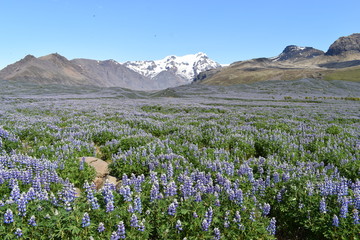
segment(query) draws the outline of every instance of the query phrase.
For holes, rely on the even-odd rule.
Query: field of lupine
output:
[[[58,94],[42,93],[17,95],[12,93],[1,95],[0,110],[0,239],[262,239],[358,239],[360,232],[360,107],[359,96],[305,95],[300,96],[256,95],[227,94],[224,90],[207,89],[205,94],[197,88],[183,97],[171,90],[139,96],[113,91],[100,94],[89,91],[85,94]],[[110,163],[110,174],[119,180],[119,184],[106,183],[97,190],[92,182],[96,171],[79,159],[88,156],[98,157]],[[76,196],[75,188],[82,192]]]

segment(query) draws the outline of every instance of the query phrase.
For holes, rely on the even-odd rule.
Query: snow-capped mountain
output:
[[[185,80],[183,81],[188,83],[192,82],[199,73],[204,71],[221,67],[220,64],[212,60],[205,54],[200,52],[201,53],[187,55],[183,56],[168,56],[161,60],[149,61],[129,61],[124,63],[123,65],[149,78],[153,79],[161,73],[164,72],[169,72]]]

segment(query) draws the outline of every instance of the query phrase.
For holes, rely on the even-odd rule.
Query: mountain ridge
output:
[[[227,67],[217,70],[212,70],[201,73],[196,79],[195,83],[214,85],[230,85],[263,81],[272,80],[295,80],[305,78],[309,78],[329,80],[337,80],[360,81],[360,34],[353,34],[348,36],[337,39],[329,48],[327,52],[322,51],[311,47],[301,47],[293,45],[287,46],[278,56],[270,58],[258,58],[242,61],[234,62]]]
[[[220,67],[220,65],[207,57],[205,53],[188,55],[182,57],[172,56],[168,57],[167,64],[163,64],[161,71],[150,77],[140,71],[135,71],[131,68],[114,60],[105,60],[103,61],[79,58],[70,60],[57,53],[42,56],[37,58],[31,55],[27,55],[22,59],[14,63],[9,65],[0,71],[0,79],[19,81],[28,81],[40,84],[84,85],[89,85],[101,87],[118,87],[136,90],[159,90],[191,83],[197,74],[205,69],[210,69],[213,67]],[[161,59],[153,62],[161,63]],[[177,59],[184,60],[179,62]]]

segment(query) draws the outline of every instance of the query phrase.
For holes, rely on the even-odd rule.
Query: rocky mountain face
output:
[[[172,56],[158,61],[141,61],[122,64],[113,60],[99,61],[87,59],[79,59],[69,60],[58,54],[52,54],[37,58],[30,55],[19,61],[6,67],[0,71],[0,79],[9,80],[14,80],[30,82],[41,84],[82,85],[87,85],[103,87],[118,87],[127,88],[135,90],[158,90],[190,83],[194,80],[195,76],[202,71],[214,68],[221,66],[208,58],[205,54],[188,55],[183,57]]]
[[[324,54],[324,52],[320,50],[310,47],[301,47],[293,45],[289,45],[291,46],[287,46],[283,51],[278,57],[273,60],[276,61],[285,61],[289,60],[296,61],[307,59],[322,55]]]
[[[94,79],[96,86],[107,87],[119,87],[132,89],[137,90],[146,90],[161,89],[161,86],[147,78],[136,72],[135,72],[119,63],[113,60],[100,61],[87,59],[75,59],[70,62],[79,67],[84,74],[90,79]]]
[[[356,33],[349,36],[343,37],[342,37],[337,40],[331,45],[326,53],[326,55],[330,56],[339,55],[346,53],[352,52],[359,53],[360,51],[360,33]]]

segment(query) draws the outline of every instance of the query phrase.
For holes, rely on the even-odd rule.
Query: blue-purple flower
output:
[[[174,202],[173,202],[169,205],[168,210],[168,214],[172,216],[174,216],[176,213],[176,206]]]
[[[182,231],[183,230],[182,227],[182,222],[179,220],[177,220],[175,227],[178,231]]]
[[[321,200],[320,199],[319,209],[321,213],[325,214],[327,211],[325,199],[323,196]]]
[[[337,216],[338,215],[334,215],[332,221],[332,225],[336,227],[340,226],[339,225],[339,220]]]
[[[270,223],[267,228],[267,230],[271,235],[275,235],[276,231],[276,220],[273,216],[273,218],[271,218]]]
[[[37,226],[36,219],[34,215],[32,215],[29,220],[28,223],[30,226]]]
[[[97,229],[99,233],[104,231],[105,229],[104,223],[102,222],[100,222]]]
[[[120,221],[118,225],[117,226],[117,235],[120,237],[118,238],[125,239],[126,235],[126,233],[125,226],[123,221]]]
[[[11,209],[7,209],[7,210],[4,215],[4,223],[8,223],[7,224],[14,222],[13,215],[13,213]]]
[[[82,227],[86,227],[90,226],[90,218],[88,213],[86,212],[85,212],[82,219]]]
[[[15,234],[17,238],[19,238],[23,236],[23,233],[21,229],[19,228],[17,228],[14,234]]]

